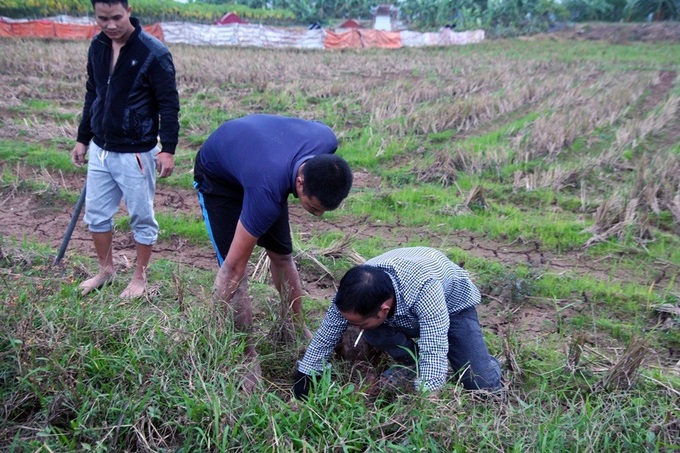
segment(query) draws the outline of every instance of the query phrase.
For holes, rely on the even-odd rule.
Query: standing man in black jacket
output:
[[[155,219],[153,202],[156,184],[156,169],[161,178],[171,175],[174,168],[174,154],[178,141],[179,124],[178,120],[179,102],[172,56],[162,43],[142,29],[138,20],[130,16],[131,10],[127,0],[92,0],[96,20],[102,31],[92,41],[88,53],[86,95],[76,144],[71,153],[72,162],[79,167],[86,163],[85,154],[89,151],[85,220],[92,235],[100,269],[95,276],[81,283],[79,287],[84,295],[110,282],[115,274],[112,251],[113,215],[117,212],[120,201],[124,197],[136,245],[136,266],[130,283],[121,294],[120,298],[137,298],[143,296],[146,285],[146,271],[158,232],[158,224]],[[160,151],[157,138],[159,134],[162,147]]]

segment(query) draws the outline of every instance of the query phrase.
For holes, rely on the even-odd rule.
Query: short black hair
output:
[[[394,287],[391,278],[383,269],[373,266],[364,264],[351,268],[341,279],[335,299],[335,304],[341,312],[351,312],[356,313],[365,317],[374,315],[379,311],[382,303],[395,296]]]
[[[92,5],[94,9],[94,7],[96,3],[103,3],[109,5],[121,4],[123,8],[127,9],[129,5],[128,4],[128,0],[91,0]]]
[[[351,188],[353,180],[353,174],[347,162],[339,156],[332,154],[322,154],[314,157],[306,161],[301,170],[304,181],[303,186],[303,191],[305,195],[311,198],[317,198],[324,208],[328,210],[335,210],[347,196]]]

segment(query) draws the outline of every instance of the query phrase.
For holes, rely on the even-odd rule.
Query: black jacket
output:
[[[135,30],[122,48],[114,69],[111,74],[112,42],[102,31],[92,40],[88,54],[86,94],[82,117],[78,130],[77,142],[88,144],[92,139],[100,148],[115,152],[147,152],[157,145],[159,133],[163,151],[174,154],[178,140],[179,124],[178,120],[179,100],[176,84],[174,64],[169,50],[157,39],[143,31],[138,20],[130,18]]]

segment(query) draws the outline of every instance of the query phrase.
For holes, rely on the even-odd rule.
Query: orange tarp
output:
[[[155,37],[161,41],[164,41],[164,35],[162,27],[160,23],[153,23],[155,24],[148,25],[143,27],[145,31]]]
[[[358,29],[354,29],[344,33],[336,33],[331,31],[327,31],[324,40],[324,47],[327,49],[358,48],[362,48],[361,39]]]
[[[69,24],[55,23],[55,37],[61,39],[92,39],[93,37],[99,30],[96,26],[89,26],[83,25],[77,26],[73,26],[73,24]]]
[[[6,38],[12,36],[11,24],[0,19],[0,37]]]
[[[346,32],[338,33],[327,31],[324,41],[324,48],[329,49],[356,48],[368,48],[372,47],[391,48],[400,48],[403,46],[400,32],[392,32],[369,29],[353,29]]]
[[[372,30],[359,30],[362,40],[363,47],[370,48],[370,47],[391,48],[395,49],[402,47],[401,35],[400,32],[392,32],[370,29]]]
[[[56,39],[90,39],[100,32],[100,28],[96,25],[67,24],[54,22],[46,20],[22,21],[11,22],[0,19],[0,37],[27,38],[25,37]],[[162,41],[164,40],[164,35],[160,22],[143,27],[146,31]]]
[[[16,23],[12,25],[12,31],[15,37],[36,37],[43,38],[52,37],[54,34],[54,30],[51,22],[45,21],[30,21],[32,22]]]

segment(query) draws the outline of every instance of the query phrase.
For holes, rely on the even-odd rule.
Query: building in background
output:
[[[358,20],[352,19],[348,19],[338,26],[337,28],[341,28],[346,29],[353,28],[357,29],[359,28],[363,28],[361,24]]]
[[[399,13],[400,9],[392,4],[381,4],[371,9],[372,19],[372,28],[376,30],[390,31],[394,31],[398,29]]]
[[[232,12],[228,12],[222,16],[219,20],[215,21],[214,25],[242,24],[246,24],[248,22],[240,18],[236,13]]]

